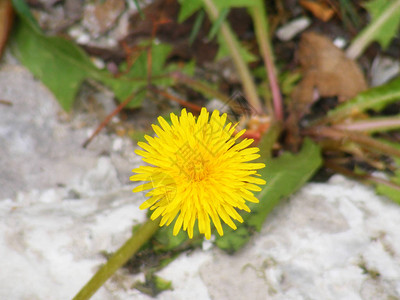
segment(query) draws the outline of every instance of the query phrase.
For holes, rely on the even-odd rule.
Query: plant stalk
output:
[[[236,67],[242,82],[246,99],[253,108],[257,114],[263,114],[263,110],[262,105],[258,96],[257,90],[254,82],[251,76],[249,69],[247,65],[241,56],[238,43],[229,27],[226,22],[223,22],[220,28],[221,29],[221,33],[226,43],[229,50],[234,63]],[[218,9],[212,0],[203,0],[206,10],[208,14],[213,21],[217,20],[219,13]]]
[[[382,131],[387,131],[391,130],[400,129],[400,115],[395,115],[397,116],[392,117],[370,118],[366,120],[349,123],[340,123],[333,126],[333,128],[349,131],[377,132]]]
[[[400,150],[397,149],[389,145],[379,141],[367,135],[360,134],[359,132],[354,132],[325,127],[320,127],[316,128],[304,130],[304,134],[310,134],[317,137],[326,137],[331,138],[335,140],[349,140],[367,148],[386,155],[400,157]]]
[[[371,43],[374,38],[376,32],[380,30],[381,26],[383,26],[387,20],[397,13],[400,9],[400,0],[395,0],[379,17],[362,31],[353,41],[349,47],[346,52],[346,56],[352,59],[357,59],[363,52],[367,46]]]
[[[90,299],[101,286],[121,267],[140,249],[142,245],[150,239],[159,228],[159,223],[160,222],[156,221],[149,220],[141,226],[138,230],[134,232],[131,238],[116,252],[114,254],[95,274],[79,292],[72,300],[83,300]]]
[[[251,8],[251,12],[255,28],[256,35],[260,49],[267,72],[271,91],[273,100],[275,118],[280,121],[283,121],[283,103],[281,93],[278,82],[277,77],[277,72],[276,68],[274,64],[274,57],[270,41],[269,36],[268,24],[265,16],[267,15],[264,5],[260,0],[259,5],[255,5]]]

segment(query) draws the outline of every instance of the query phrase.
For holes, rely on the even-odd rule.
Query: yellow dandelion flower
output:
[[[178,214],[172,234],[177,235],[182,227],[192,239],[194,226],[197,219],[200,233],[204,234],[208,240],[211,236],[210,217],[219,235],[223,234],[220,218],[233,229],[237,228],[233,220],[244,222],[236,209],[251,212],[245,201],[256,203],[260,201],[254,196],[253,191],[261,191],[260,185],[266,184],[256,170],[266,166],[262,163],[248,163],[260,156],[256,147],[246,148],[254,141],[250,139],[244,139],[237,143],[238,138],[245,133],[245,129],[233,136],[236,127],[230,123],[225,125],[227,118],[226,114],[219,115],[219,111],[214,111],[210,119],[208,111],[204,107],[197,119],[183,108],[180,118],[171,112],[172,125],[168,124],[162,117],[157,118],[160,125],[152,125],[157,137],[144,136],[148,143],[142,142],[137,143],[144,150],[136,150],[135,153],[143,157],[143,161],[153,166],[141,166],[132,171],[138,174],[129,177],[133,181],[146,181],[132,191],[137,192],[150,190],[146,195],[147,199],[139,208],[144,209],[149,208],[154,211],[151,216],[152,221],[161,216],[160,226],[170,225]]]

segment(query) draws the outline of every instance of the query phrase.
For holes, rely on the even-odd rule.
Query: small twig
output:
[[[12,106],[13,104],[13,103],[7,100],[4,100],[0,99],[0,104],[7,105],[8,106]]]
[[[112,118],[120,112],[125,106],[129,104],[137,94],[143,90],[144,89],[141,89],[135,93],[132,94],[128,97],[112,112],[104,119],[90,137],[83,143],[82,147],[85,148],[89,145],[89,143],[93,140],[95,136],[97,136],[100,131],[110,122]]]
[[[373,184],[383,184],[387,186],[397,190],[400,191],[400,185],[398,185],[388,180],[386,180],[382,178],[375,177],[371,175],[367,174],[359,174],[352,171],[331,161],[332,160],[325,160],[324,165],[328,168],[334,171],[343,175],[365,181],[368,183]]]
[[[195,111],[201,112],[201,107],[199,106],[184,100],[167,92],[160,89],[154,86],[149,86],[148,88],[152,91],[169,99],[180,104],[181,105],[189,108]]]

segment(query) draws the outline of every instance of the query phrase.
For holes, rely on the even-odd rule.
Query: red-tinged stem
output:
[[[304,131],[305,134],[309,134],[318,137],[328,137],[337,140],[343,140],[347,139],[360,145],[384,154],[387,155],[391,155],[395,156],[400,157],[400,150],[397,149],[389,145],[379,141],[366,135],[361,134],[358,132],[354,132],[341,130],[325,127],[320,127],[316,128],[309,129]]]
[[[227,47],[229,51],[236,68],[241,79],[246,99],[253,108],[257,114],[262,115],[263,113],[263,109],[262,105],[258,96],[257,89],[248,67],[246,63],[243,59],[239,50],[239,44],[232,31],[226,22],[223,22],[220,28],[222,36]],[[203,0],[207,13],[214,22],[218,18],[219,14],[218,8],[212,0]]]
[[[283,103],[281,93],[278,82],[277,77],[277,72],[276,68],[274,64],[274,57],[271,45],[269,38],[268,25],[266,18],[266,13],[265,8],[262,2],[260,4],[255,6],[251,9],[257,38],[260,48],[263,60],[266,67],[267,72],[271,91],[273,100],[275,118],[280,121],[284,120],[283,119]]]
[[[357,131],[370,132],[385,131],[400,128],[400,115],[393,117],[386,117],[369,119],[364,121],[360,121],[351,123],[343,123],[332,126],[337,129],[344,130]]]

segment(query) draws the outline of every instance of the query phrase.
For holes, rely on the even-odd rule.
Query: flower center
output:
[[[195,157],[197,158],[192,158],[191,160],[187,161],[184,169],[185,174],[188,178],[189,180],[194,181],[202,181],[208,174],[208,169],[206,161],[200,157]]]

